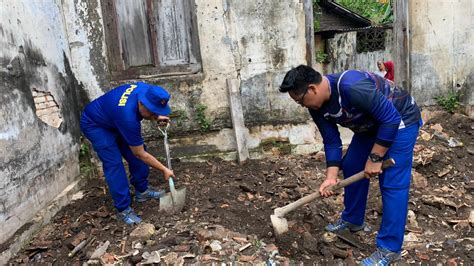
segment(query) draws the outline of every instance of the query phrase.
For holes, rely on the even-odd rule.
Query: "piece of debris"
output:
[[[253,245],[250,243],[249,243],[245,245],[240,248],[239,247],[239,252],[241,252],[248,248],[249,247]]]
[[[242,262],[251,262],[255,260],[255,256],[254,255],[250,256],[242,255],[239,257],[239,261]]]
[[[425,177],[421,174],[414,170],[412,172],[413,183],[413,187],[417,189],[423,189],[427,187],[428,185],[428,181],[426,177]]]
[[[213,240],[210,244],[210,247],[214,253],[215,252],[222,250],[221,242],[217,240]]]
[[[97,247],[95,251],[92,254],[90,258],[91,260],[98,259],[103,255],[105,254],[110,244],[110,243],[107,239],[107,241]]]
[[[132,241],[135,240],[140,240],[145,241],[150,239],[155,233],[155,226],[152,224],[146,223],[142,223],[138,225],[137,226],[130,234],[130,238]]]
[[[161,262],[161,257],[159,252],[157,251],[152,251],[151,253],[147,252],[145,252],[142,254],[142,258],[145,260],[141,262],[144,264],[157,264]],[[173,257],[172,259],[177,259],[177,255],[176,258]],[[162,258],[165,260],[165,257]]]
[[[448,141],[448,146],[453,148],[456,147],[462,147],[463,145],[464,144],[460,141],[452,137],[450,137]]]

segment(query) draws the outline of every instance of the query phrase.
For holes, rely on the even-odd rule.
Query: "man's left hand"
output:
[[[382,168],[381,170],[382,164],[382,162],[378,163],[373,162],[369,159],[366,163],[364,173],[365,171],[365,177],[369,179],[372,177],[378,176],[378,175],[382,173]]]

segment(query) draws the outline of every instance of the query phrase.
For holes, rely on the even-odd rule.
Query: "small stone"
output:
[[[421,130],[420,133],[421,138],[425,141],[429,141],[430,140],[432,136],[428,133],[425,131]]]
[[[133,240],[141,240],[145,241],[150,239],[155,233],[155,227],[153,224],[145,223],[141,223],[143,224],[139,224],[130,234],[130,238]]]
[[[413,187],[418,189],[422,189],[427,187],[428,186],[428,182],[426,177],[419,173],[414,170],[412,172],[413,183]]]
[[[170,253],[169,253],[165,256],[161,257],[162,260],[163,258],[164,264],[165,265],[182,265],[178,263],[178,257],[179,257],[177,253],[173,252],[172,252]]]
[[[463,145],[464,144],[460,141],[452,137],[450,138],[449,138],[448,142],[448,146],[453,148],[456,147],[462,147]]]
[[[453,226],[454,231],[462,233],[466,235],[470,233],[471,231],[471,227],[468,221],[462,221]]]
[[[408,210],[407,219],[408,217],[408,224],[414,227],[418,227],[418,223],[416,219],[416,216],[413,210]]]
[[[155,264],[160,263],[161,259],[161,257],[158,251],[152,251],[151,253],[145,252],[142,255],[142,256],[146,261],[142,263],[147,264]]]
[[[215,240],[211,242],[210,246],[213,252],[216,252],[222,250],[221,242],[217,240]]]
[[[133,248],[136,249],[142,249],[143,248],[143,244],[140,242],[136,242],[135,244],[134,242]]]
[[[419,241],[417,236],[413,233],[409,232],[411,233],[407,233],[409,234],[405,235],[404,240],[406,242],[417,242]]]
[[[443,132],[443,128],[438,122],[437,124],[431,125],[430,128],[438,132]]]

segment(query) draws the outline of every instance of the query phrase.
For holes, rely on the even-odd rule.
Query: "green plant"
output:
[[[326,60],[328,56],[329,55],[323,52],[325,51],[317,51],[315,55],[315,58],[316,62],[320,63],[324,63]]]
[[[358,1],[350,0],[336,0],[337,3],[364,17],[368,18],[372,23],[377,25],[380,24],[384,24],[393,22],[393,13],[392,8],[389,1],[375,0],[356,0]]]
[[[91,152],[90,147],[88,143],[83,143],[80,145],[79,156],[79,162],[80,170],[81,174],[88,176],[93,170],[93,166],[91,160]]]
[[[313,0],[313,23],[314,31],[318,31],[320,28],[320,20],[322,13],[321,9],[319,5],[319,1],[321,0]]]
[[[202,132],[206,132],[210,129],[210,125],[211,121],[207,118],[205,114],[205,110],[207,109],[207,106],[202,104],[198,104],[196,107],[196,119],[198,123],[200,126],[200,131]]]
[[[460,94],[457,92],[453,91],[449,91],[447,94],[443,95],[439,95],[435,97],[434,98],[439,106],[440,106],[445,110],[451,113],[453,113],[460,105]]]
[[[82,143],[80,147],[80,157],[88,157],[89,159],[90,154],[90,150],[89,145],[85,144],[87,143]]]

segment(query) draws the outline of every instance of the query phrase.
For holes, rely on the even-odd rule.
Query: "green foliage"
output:
[[[320,28],[320,20],[322,13],[321,9],[319,5],[319,1],[321,0],[313,0],[313,23],[314,31],[318,31]]]
[[[85,157],[89,158],[90,156],[90,150],[89,145],[85,144],[87,143],[82,143],[80,149],[80,157]]]
[[[435,97],[434,98],[439,106],[440,106],[445,110],[451,113],[453,113],[460,105],[460,94],[454,91],[450,91],[445,95],[439,95]]]
[[[336,0],[337,3],[364,17],[368,18],[372,23],[377,25],[389,23],[393,22],[393,13],[392,8],[390,4],[390,1],[386,0],[385,1],[381,0]]]
[[[205,111],[207,108],[207,106],[202,104],[198,104],[196,107],[196,119],[198,123],[200,126],[200,131],[203,132],[207,132],[210,128],[211,121],[205,116]]]
[[[82,143],[80,147],[79,154],[79,158],[80,170],[81,174],[88,176],[93,170],[93,167],[91,161],[91,155],[90,146],[86,143]]]
[[[315,55],[315,58],[316,62],[320,63],[324,63],[326,60],[328,56],[328,54],[327,54],[322,51],[317,51]]]

